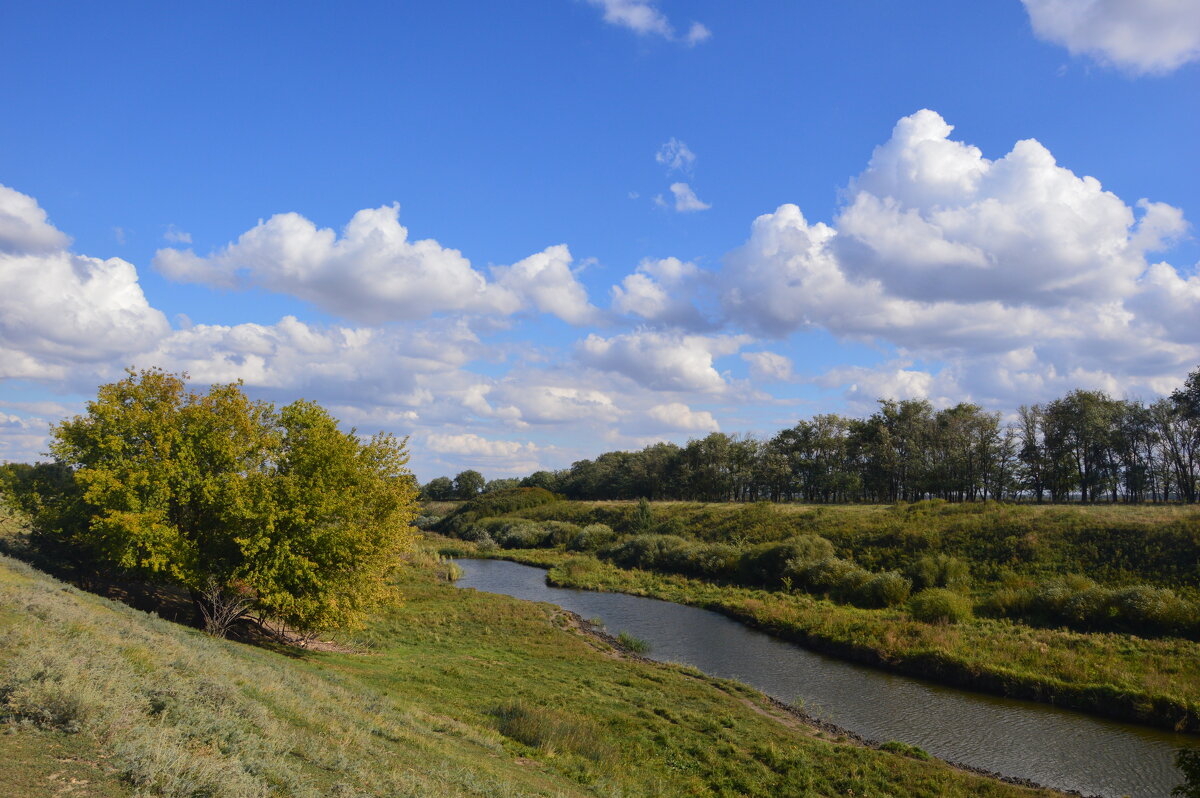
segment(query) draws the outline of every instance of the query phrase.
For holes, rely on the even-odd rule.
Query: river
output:
[[[589,619],[600,619],[611,634],[627,632],[650,643],[649,657],[662,661],[685,663],[714,676],[736,679],[782,701],[801,705],[805,711],[872,740],[897,740],[920,747],[941,758],[1090,795],[1147,797],[1166,796],[1182,777],[1172,764],[1175,749],[1200,742],[1194,737],[1098,718],[1033,702],[977,694],[838,660],[772,637],[713,612],[649,598],[551,587],[545,583],[545,570],[501,560],[457,560],[464,573],[457,586],[558,605]]]

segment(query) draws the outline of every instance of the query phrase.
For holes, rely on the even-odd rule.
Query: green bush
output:
[[[798,573],[800,586],[808,592],[826,596],[840,602],[846,602],[855,595],[863,582],[870,578],[870,573],[849,561],[834,557],[827,557],[805,567]]]
[[[964,591],[969,589],[971,581],[969,566],[965,561],[945,554],[924,555],[912,563],[907,570],[907,576],[911,579],[913,587],[918,590],[934,587],[941,587]]]
[[[677,570],[672,565],[686,559],[686,553],[693,543],[678,536],[650,534],[630,537],[602,551],[604,557],[625,568],[637,568],[647,570]]]
[[[777,587],[785,576],[794,577],[798,567],[833,556],[834,552],[832,544],[824,538],[813,535],[800,535],[778,543],[761,544],[748,549],[741,556],[738,566],[739,579],[744,584]]]
[[[495,545],[494,540],[485,526],[481,524],[473,524],[468,527],[460,534],[460,538],[467,541],[474,542],[482,546]]]
[[[595,523],[584,526],[567,544],[567,548],[572,551],[595,551],[613,541],[616,535],[609,525]]]
[[[861,584],[851,603],[861,607],[874,608],[893,607],[904,603],[908,598],[912,588],[910,581],[897,572],[891,571],[874,574]]]
[[[1136,585],[1120,588],[1106,588],[1085,577],[1074,575],[1022,587],[1000,587],[981,603],[981,613],[994,617],[1004,617],[1044,626],[1063,626],[1085,632],[1122,632],[1146,637],[1165,636],[1200,637],[1200,607],[1167,589],[1144,585]]]
[[[547,536],[541,545],[550,546],[565,546],[576,538],[582,530],[580,526],[570,522],[554,521],[546,521],[541,525]]]
[[[554,502],[559,500],[558,496],[542,488],[521,487],[490,492],[482,494],[464,503],[437,525],[437,531],[448,535],[457,536],[471,524],[485,518],[500,516]]]
[[[621,567],[660,571],[714,580],[722,580],[730,578],[734,575],[738,561],[739,549],[725,544],[704,544],[672,535],[651,534],[633,536],[603,549],[600,554]]]
[[[495,533],[494,538],[497,544],[506,549],[523,548],[535,548],[544,545],[549,536],[549,532],[540,525],[529,521],[516,521],[506,524]]]
[[[972,605],[970,599],[957,592],[944,588],[928,588],[916,594],[909,602],[909,610],[914,619],[928,623],[956,623],[968,620],[972,617]]]

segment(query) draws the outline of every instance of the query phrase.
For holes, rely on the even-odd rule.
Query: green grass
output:
[[[408,569],[402,604],[388,608],[354,642],[371,648],[368,654],[270,651],[212,638],[59,583],[23,564],[0,557],[0,782],[31,798],[61,794],[62,778],[87,779],[89,796],[153,795],[222,798],[263,796],[768,795],[1017,796],[1033,792],[950,768],[838,741],[797,721],[745,686],[705,677],[692,669],[624,660],[601,642],[577,633],[570,618],[553,608],[455,588],[422,570]]]
[[[627,632],[623,631],[617,635],[617,641],[627,650],[637,654],[644,654],[649,653],[651,648],[648,642]]]
[[[0,785],[5,796],[86,796],[90,798],[126,798],[132,794],[132,788],[118,778],[110,766],[111,755],[105,753],[98,740],[84,735],[16,727],[0,730]]]
[[[870,610],[843,605],[805,595],[720,585],[676,575],[622,569],[594,557],[547,550],[507,550],[488,555],[548,567],[548,582],[563,587],[630,593],[715,610],[780,637],[848,659],[977,690],[1044,701],[1093,713],[1178,730],[1200,731],[1200,643],[1176,638],[1146,639],[1120,634],[1093,634],[1030,627],[992,619],[967,619],[955,624],[918,622],[901,609]],[[448,544],[463,549],[459,540]]]
[[[831,540],[839,554],[872,571],[902,570],[924,553],[945,553],[968,560],[977,581],[987,584],[1005,570],[1034,577],[1084,573],[1106,585],[1145,583],[1174,588],[1188,595],[1200,595],[1200,507],[1180,505],[1015,505],[1011,504],[923,502],[911,505],[831,505],[656,502],[651,504],[656,532],[674,534],[702,541],[743,545],[784,539],[801,534],[816,534]],[[645,530],[634,529],[637,502],[560,501],[514,512],[514,516],[536,520],[559,520],[578,524],[605,523],[623,535]]]
[[[550,578],[565,586],[630,592],[715,609],[783,637],[843,657],[978,690],[1045,701],[1108,716],[1180,730],[1200,731],[1200,513],[1195,506],[953,504],[937,501],[895,506],[652,503],[648,519],[636,502],[558,501],[546,502],[473,523],[498,532],[495,540],[511,550],[447,540],[444,549],[471,556],[498,556],[552,569]],[[578,529],[602,523],[618,536],[599,547],[576,546],[562,528]],[[503,532],[512,525],[541,525],[510,541]]]

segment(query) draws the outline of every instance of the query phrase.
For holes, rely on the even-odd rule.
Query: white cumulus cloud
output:
[[[686,404],[679,402],[672,402],[653,406],[647,411],[647,416],[667,430],[710,432],[719,430],[719,425],[710,412],[693,410]]]
[[[32,198],[0,185],[0,376],[36,379],[69,377],[82,367],[91,373],[108,368],[112,359],[150,344],[170,331],[165,316],[150,305],[142,291],[134,265],[118,258],[102,259],[75,254],[66,249],[70,239],[48,223],[45,213]]]
[[[412,241],[398,219],[398,204],[357,211],[340,236],[331,229],[321,228],[297,213],[278,214],[242,234],[237,241],[210,256],[200,257],[190,250],[159,249],[153,266],[170,279],[232,289],[256,287],[297,297],[343,318],[371,324],[425,318],[444,312],[512,314],[530,305],[575,324],[591,318],[594,309],[588,305],[585,291],[570,272],[570,252],[564,245],[553,246],[509,267],[497,267],[498,282],[489,282],[458,250],[447,248],[432,239]]]
[[[1087,54],[1100,61],[1140,74],[1164,74],[1200,58],[1200,4],[1193,0],[1022,0],[1029,15],[1034,32],[1040,38],[1064,46],[1073,54]]]
[[[696,302],[709,287],[710,275],[691,262],[686,262],[674,257],[658,259],[643,259],[633,273],[623,278],[620,284],[612,287],[612,307],[616,312],[638,316],[645,320],[695,330],[712,326],[697,307]]]
[[[64,250],[70,243],[70,238],[50,224],[46,213],[33,198],[6,186],[0,184],[0,253],[29,254],[46,253]]]
[[[681,37],[668,19],[655,5],[651,0],[587,0],[590,4],[602,10],[604,22],[631,30],[640,35],[656,35],[671,41],[679,41],[689,46],[693,46],[707,40],[711,35],[711,31],[700,22],[693,22],[686,33]]]
[[[571,271],[572,257],[566,245],[556,245],[507,267],[496,267],[493,271],[496,283],[500,288],[519,298],[522,305],[531,305],[542,312],[551,314],[573,325],[581,325],[596,322],[600,312],[589,303],[586,290]]]
[[[793,379],[793,362],[788,358],[775,352],[765,351],[741,353],[741,358],[748,363],[752,377],[759,380],[774,382],[785,382]]]
[[[711,205],[700,200],[688,183],[681,182],[674,182],[669,187],[674,197],[674,209],[678,212],[694,212],[710,209]]]
[[[491,439],[474,433],[448,433],[432,432],[424,437],[424,446],[432,452],[450,457],[454,468],[471,468],[482,471],[489,476],[500,474],[524,475],[540,469],[539,458],[544,449],[533,443]]]
[[[942,359],[950,365],[938,377],[960,395],[1007,403],[1023,389],[1025,402],[1076,379],[1142,390],[1182,373],[1200,359],[1195,333],[1200,304],[1193,282],[1167,264],[1149,265],[1146,253],[1162,248],[1187,231],[1180,209],[1142,199],[1130,206],[1090,176],[1079,176],[1060,165],[1036,139],[1018,141],[1007,155],[991,161],[977,148],[951,138],[952,127],[933,111],[924,110],[899,120],[888,141],[876,149],[865,170],[851,181],[844,206],[831,224],[809,222],[797,206],[785,205],[754,220],[748,242],[728,255],[721,279],[723,307],[732,321],[780,338],[797,329],[820,327],[840,336],[888,343],[924,359]],[[887,383],[912,393],[925,378],[891,369]],[[883,386],[856,376],[859,385]]]
[[[725,390],[729,385],[714,365],[714,359],[733,354],[752,340],[748,335],[717,336],[683,335],[675,333],[641,330],[608,338],[591,334],[577,345],[577,359],[586,366],[623,375],[642,386],[657,390],[717,393]]]
[[[177,244],[192,244],[192,234],[178,228],[174,224],[170,224],[162,236],[166,241]]]

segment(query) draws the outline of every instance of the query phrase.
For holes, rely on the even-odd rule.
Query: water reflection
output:
[[[937,756],[1059,788],[1108,796],[1164,796],[1182,779],[1171,763],[1175,749],[1198,742],[1195,738],[1091,717],[1032,702],[998,698],[966,692],[837,660],[777,639],[709,611],[642,597],[556,588],[545,585],[545,571],[503,560],[458,560],[464,572],[458,586],[557,604],[586,618],[600,618],[611,633],[627,632],[650,642],[654,659],[686,663],[715,676],[738,679],[780,700],[803,703],[807,711],[871,739],[901,741],[919,746]]]

